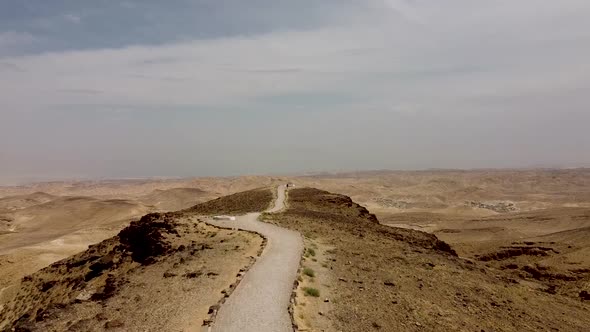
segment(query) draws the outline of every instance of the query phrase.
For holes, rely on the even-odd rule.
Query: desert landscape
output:
[[[514,275],[531,277],[537,282],[541,280],[546,286],[574,297],[589,284],[588,228],[590,224],[590,171],[586,169],[570,170],[494,170],[470,171],[383,172],[335,175],[336,182],[322,177],[302,181],[307,185],[348,195],[374,213],[382,224],[394,227],[401,227],[427,232],[450,244],[459,256],[483,262],[490,267],[511,271]]]
[[[590,332],[590,94],[590,1],[486,0],[419,1],[415,0],[273,0],[67,1],[0,1],[0,332],[130,331],[247,332]]]
[[[357,331],[361,330],[406,331],[541,331],[582,331],[589,325],[590,297],[590,169],[539,170],[448,170],[412,172],[388,171],[288,176],[63,182],[42,183],[0,188],[0,309],[2,330],[58,331],[71,330],[198,330],[203,326],[214,326],[216,312],[250,268],[264,251],[267,236],[229,228],[219,228],[205,220],[211,215],[237,215],[268,210],[276,194],[276,186],[292,182],[296,188],[288,188],[284,209],[263,213],[259,220],[301,233],[305,247],[290,306],[294,329],[304,331]],[[185,311],[173,312],[180,302],[185,303]]]
[[[0,300],[10,292],[10,282],[17,280],[54,262],[84,250],[91,244],[97,243],[116,234],[131,221],[152,212],[177,211],[205,201],[229,194],[271,184],[272,179],[264,177],[241,177],[241,178],[182,180],[139,180],[64,182],[41,183],[17,187],[0,187],[0,291]]]

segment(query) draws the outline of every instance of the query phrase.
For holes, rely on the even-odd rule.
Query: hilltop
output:
[[[345,196],[309,188],[289,190],[288,209],[282,213],[265,215],[265,220],[304,233],[307,239],[308,253],[302,267],[313,270],[302,273],[295,312],[301,326],[308,328],[322,328],[327,331],[369,331],[374,330],[397,331],[431,330],[506,331],[520,330],[535,331],[548,330],[581,331],[590,325],[589,305],[568,294],[556,294],[543,287],[537,287],[526,280],[482,263],[458,257],[452,247],[430,234],[415,230],[391,227],[379,224],[375,216]],[[311,288],[319,290],[318,299],[308,294]]]

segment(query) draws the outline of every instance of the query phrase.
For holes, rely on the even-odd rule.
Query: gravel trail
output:
[[[297,276],[297,272],[304,246],[301,235],[297,232],[266,223],[257,220],[259,212],[240,217],[235,221],[210,221],[210,223],[217,226],[228,227],[259,232],[268,238],[267,247],[257,261],[246,274],[241,282],[225,303],[221,307],[212,328],[213,332],[281,332],[293,331],[291,320],[288,310],[294,281]],[[268,212],[277,212],[284,208],[285,200],[285,189],[282,185],[278,190],[278,196],[274,207]]]

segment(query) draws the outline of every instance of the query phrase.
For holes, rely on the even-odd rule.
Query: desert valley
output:
[[[529,170],[483,170],[383,171],[297,176],[264,176],[163,180],[69,181],[0,188],[0,330],[38,331],[163,330],[194,330],[215,326],[215,314],[259,259],[264,260],[270,238],[258,232],[218,227],[206,219],[214,215],[237,215],[268,210],[276,196],[276,187],[290,182],[296,186],[287,190],[284,209],[262,213],[258,220],[301,233],[305,245],[289,310],[294,328],[301,331],[450,331],[584,331],[590,321],[590,169],[533,169]]]

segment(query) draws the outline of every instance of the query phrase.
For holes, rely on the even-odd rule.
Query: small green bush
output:
[[[307,250],[307,254],[310,256],[316,256],[316,253],[314,249],[312,248],[308,248]]]
[[[313,278],[314,276],[315,278],[315,272],[310,268],[304,268],[303,273],[305,275]]]
[[[309,287],[304,287],[303,290],[306,296],[320,297],[320,291],[317,289]]]

